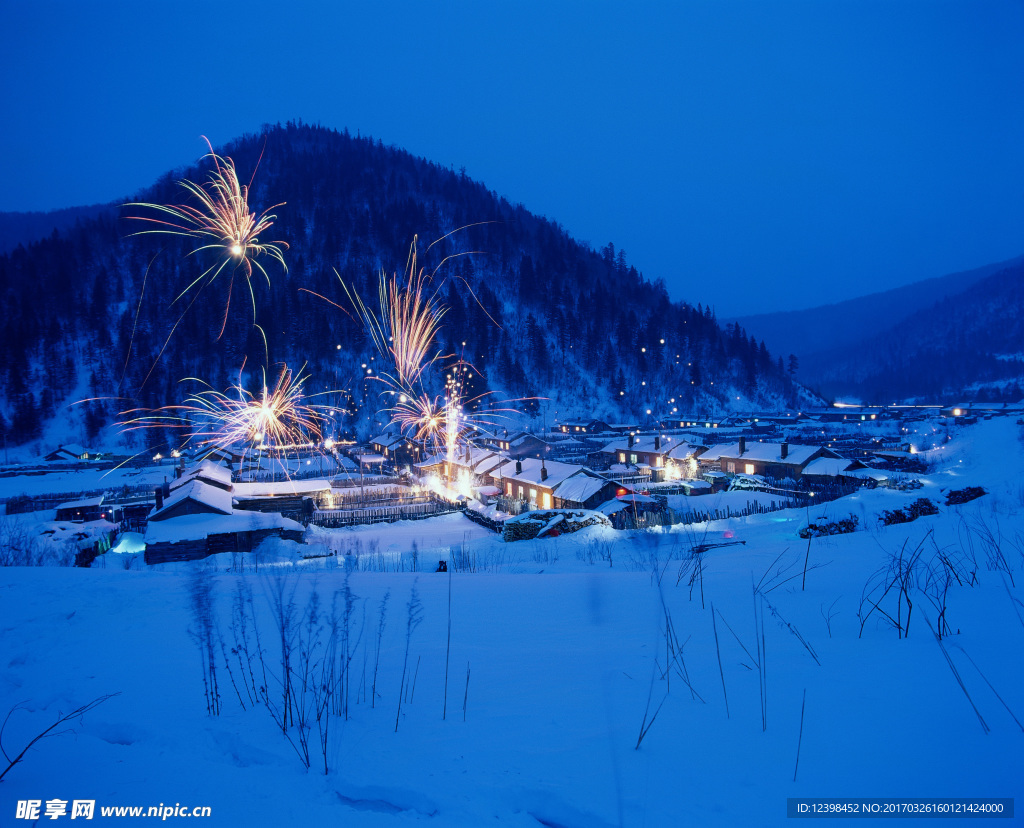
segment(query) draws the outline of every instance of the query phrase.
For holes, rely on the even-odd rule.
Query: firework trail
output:
[[[462,449],[471,445],[476,428],[494,425],[519,411],[514,408],[496,408],[488,404],[486,412],[480,410],[491,391],[476,395],[467,388],[467,381],[481,373],[462,356],[442,353],[438,339],[446,309],[433,279],[438,269],[429,274],[417,265],[417,240],[414,236],[403,275],[380,273],[377,290],[379,310],[371,307],[337,275],[348,302],[348,307],[321,298],[350,315],[365,329],[384,366],[369,378],[383,385],[380,396],[393,400],[385,410],[392,424],[397,425],[400,432],[421,445],[427,453],[443,455],[450,465]],[[444,381],[433,376],[444,372]],[[430,391],[442,386],[441,394]]]
[[[256,313],[256,303],[251,281],[256,270],[270,283],[269,275],[258,259],[263,255],[276,260],[287,273],[282,250],[289,247],[284,241],[260,242],[259,237],[271,227],[277,217],[270,212],[285,203],[277,204],[258,214],[251,210],[248,201],[252,178],[247,186],[240,183],[233,160],[218,155],[204,136],[210,151],[203,157],[212,159],[213,167],[204,185],[183,179],[180,184],[197,204],[164,205],[148,203],[129,203],[124,206],[142,208],[155,212],[156,216],[134,215],[126,217],[154,224],[154,229],[142,230],[129,235],[164,234],[189,238],[202,242],[190,251],[188,256],[212,249],[218,258],[176,297],[175,303],[197,285],[204,286],[215,279],[231,264],[228,298],[219,339],[225,330],[235,276],[240,271],[245,278],[252,301],[254,324]]]

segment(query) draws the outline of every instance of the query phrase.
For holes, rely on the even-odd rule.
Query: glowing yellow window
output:
[[[550,509],[552,505],[552,499],[551,494],[547,492],[542,492],[542,506],[546,509]]]
[[[744,465],[744,470],[746,474],[751,475],[755,474],[755,465],[748,463]]]

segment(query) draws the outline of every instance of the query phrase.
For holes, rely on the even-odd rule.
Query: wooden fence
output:
[[[33,495],[22,495],[5,498],[0,498],[0,504],[6,505],[6,514],[11,515],[53,509],[62,503],[87,499],[103,495],[106,499],[105,506],[136,502],[147,498],[159,484],[142,484],[133,486],[126,486],[115,489],[95,489],[78,492],[48,493]]]
[[[462,511],[464,507],[440,501],[431,501],[425,503],[355,509],[321,510],[314,511],[311,523],[322,527],[337,528],[349,526],[422,519]]]
[[[772,501],[768,504],[748,501],[746,506],[738,509],[728,506],[724,508],[701,511],[679,512],[669,509],[664,515],[660,516],[664,521],[664,525],[689,524],[705,522],[711,520],[720,520],[743,517],[758,514],[766,514],[777,511],[799,507],[804,504],[793,500]]]

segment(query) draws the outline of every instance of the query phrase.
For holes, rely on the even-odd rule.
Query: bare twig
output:
[[[16,705],[8,713],[0,727],[0,751],[9,764],[0,775],[0,782],[13,767],[23,760],[28,751],[41,740],[49,736],[65,732],[53,733],[55,729],[75,719],[79,719],[86,713],[113,697],[121,695],[119,692],[101,696],[87,703],[64,715],[58,714],[57,720],[50,726],[37,735],[12,759],[3,746],[3,733],[11,717],[16,710],[24,708],[24,703]]]
[[[795,782],[797,778],[797,774],[799,763],[800,753],[802,742],[802,737],[804,717],[806,698],[806,688],[804,688],[801,709],[801,714],[795,767],[793,781]]]
[[[711,606],[712,612],[712,618],[714,635],[716,647],[716,651],[722,684],[727,716],[727,718],[731,718],[730,716],[726,686],[721,658],[719,643],[719,639],[717,633],[717,626],[715,620],[715,612],[713,602]]]

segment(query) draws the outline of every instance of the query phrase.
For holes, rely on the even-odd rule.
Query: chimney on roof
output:
[[[655,435],[654,442],[654,446],[655,450],[660,450],[661,446],[661,439],[660,435]]]
[[[781,458],[786,459],[788,455],[789,447],[788,441],[781,444]]]
[[[541,476],[541,481],[545,481],[548,477],[548,471],[547,471],[544,459],[542,457]]]
[[[522,464],[521,460],[517,460],[516,463],[516,474],[521,474],[522,472]]]
[[[163,490],[161,486],[157,486],[155,489],[155,509],[160,510],[163,506],[164,499],[163,494]]]
[[[630,432],[628,436],[628,448],[632,448],[634,444],[634,436],[633,432]]]
[[[745,453],[746,449],[746,441],[745,437],[741,436],[738,443],[739,448],[738,449],[738,453],[741,457]]]
[[[162,495],[165,499],[170,497],[170,485],[166,478],[165,479],[162,485]]]

